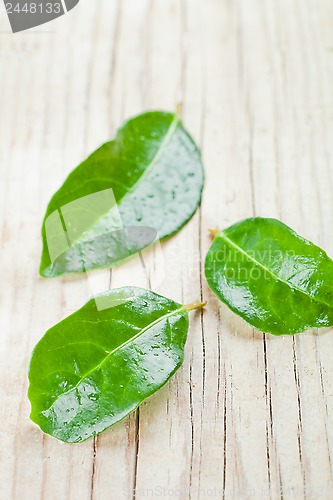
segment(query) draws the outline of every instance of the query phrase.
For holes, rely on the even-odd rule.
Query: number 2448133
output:
[[[17,13],[37,14],[38,13],[50,13],[61,14],[61,3],[25,3],[22,7],[18,2],[17,4],[11,3],[6,3],[6,9],[8,14]]]

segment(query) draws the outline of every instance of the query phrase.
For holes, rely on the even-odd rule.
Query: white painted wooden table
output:
[[[333,330],[281,339],[255,332],[209,293],[202,271],[203,260],[210,243],[208,227],[226,226],[253,214],[278,217],[333,255],[333,2],[329,0],[82,0],[71,13],[41,28],[12,36],[2,8],[0,26],[0,205],[1,209],[0,450],[0,500],[114,500],[129,498],[238,498],[333,498],[332,456],[333,440]],[[47,201],[73,167],[102,142],[109,139],[125,118],[148,109],[174,110],[178,102],[183,102],[183,120],[202,148],[207,177],[202,207],[182,232],[163,244],[164,276],[146,260],[153,289],[178,301],[188,302],[202,297],[210,302],[203,314],[192,314],[184,365],[170,383],[140,407],[139,411],[97,438],[78,445],[67,445],[43,435],[29,419],[30,406],[27,397],[27,369],[32,348],[48,328],[82,305],[91,294],[91,285],[85,277],[45,280],[37,277],[41,249],[40,228]],[[112,272],[112,287],[125,284],[147,285],[147,277],[138,260]],[[108,286],[109,271],[97,274],[100,291]]]

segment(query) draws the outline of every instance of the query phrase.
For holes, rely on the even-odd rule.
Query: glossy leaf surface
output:
[[[208,283],[213,292],[236,313],[253,326],[263,332],[275,334],[296,334],[309,328],[333,326],[333,262],[324,251],[296,233],[290,228],[276,219],[252,218],[240,222],[216,234],[212,245],[206,257],[205,272]]]
[[[42,227],[43,249],[40,270],[42,277],[53,277],[69,272],[80,272],[98,268],[110,267],[148,245],[157,238],[162,239],[178,231],[193,215],[200,202],[203,185],[203,169],[198,148],[184,128],[178,116],[164,112],[148,112],[127,121],[118,131],[115,139],[101,146],[72,172],[52,198],[48,206]],[[137,228],[142,229],[142,234],[138,234]],[[135,238],[132,232],[136,229]]]
[[[101,432],[133,411],[145,399],[166,383],[182,363],[188,328],[188,311],[203,305],[184,306],[142,288],[124,287],[101,294],[92,299],[79,310],[49,330],[34,349],[29,369],[29,398],[32,406],[31,419],[40,426],[43,431],[65,442],[79,442]]]

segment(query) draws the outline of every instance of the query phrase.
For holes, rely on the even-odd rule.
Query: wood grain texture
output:
[[[333,330],[280,339],[254,331],[225,307],[209,291],[203,275],[203,260],[210,244],[208,228],[226,226],[251,215],[277,217],[333,255],[333,91],[333,3],[329,0],[102,0],[82,0],[69,14],[39,29],[12,36],[3,11],[0,17],[0,138],[1,278],[0,301],[1,326],[0,333],[0,499],[21,500],[102,500],[151,497],[202,499],[208,498],[333,498],[333,401]],[[37,274],[41,249],[40,227],[47,202],[72,168],[101,143],[109,139],[124,119],[147,109],[174,110],[178,102],[183,102],[183,121],[202,148],[206,172],[206,185],[201,209],[179,234],[111,273],[102,272],[83,278],[40,279]],[[46,330],[86,302],[93,292],[127,284],[149,287],[182,303],[201,298],[210,302],[204,312],[192,314],[184,365],[174,378],[135,413],[95,439],[72,447],[43,435],[29,419],[26,376],[31,350]]]

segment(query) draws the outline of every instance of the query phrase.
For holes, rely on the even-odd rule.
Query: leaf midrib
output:
[[[139,185],[145,180],[156,164],[166,148],[170,142],[175,132],[180,121],[180,117],[176,114],[170,124],[167,132],[157,151],[143,173],[135,183],[128,190],[120,199],[116,201],[117,205],[118,205],[136,190]],[[88,229],[83,232],[76,240],[72,241],[70,247],[56,257],[51,265],[53,265],[60,256],[64,255],[67,251],[75,246],[83,237],[86,234],[93,228],[96,223],[104,217],[106,217],[110,210],[98,218],[97,218],[93,225]],[[57,210],[62,214],[61,208]],[[117,137],[113,140],[117,142]],[[112,206],[111,210],[114,208]]]
[[[170,124],[167,132],[160,146],[152,159],[143,173],[137,181],[133,185],[124,195],[119,201],[123,200],[137,188],[149,174],[156,164],[164,151],[170,142],[172,137],[175,132],[180,121],[180,117],[176,114],[175,114]]]
[[[268,268],[258,261],[252,257],[238,245],[231,240],[225,233],[226,232],[222,231],[216,236],[224,240],[241,253],[257,265],[269,273],[276,280],[286,285],[290,288],[304,295],[309,299],[319,304],[322,304],[332,309],[332,305],[329,304],[315,297],[313,297],[301,289],[297,287],[273,273],[273,271]]]
[[[108,352],[107,356],[105,356],[103,360],[82,376],[75,386],[66,391],[62,393],[54,400],[50,406],[41,412],[43,414],[49,410],[56,402],[59,398],[71,392],[76,390],[83,381],[91,375],[94,371],[99,370],[108,359],[117,352],[122,349],[142,335],[155,326],[159,323],[168,318],[176,315],[182,312],[182,311],[186,311],[186,307],[183,306],[162,316],[158,318],[143,328],[132,337],[131,337],[111,351]]]

